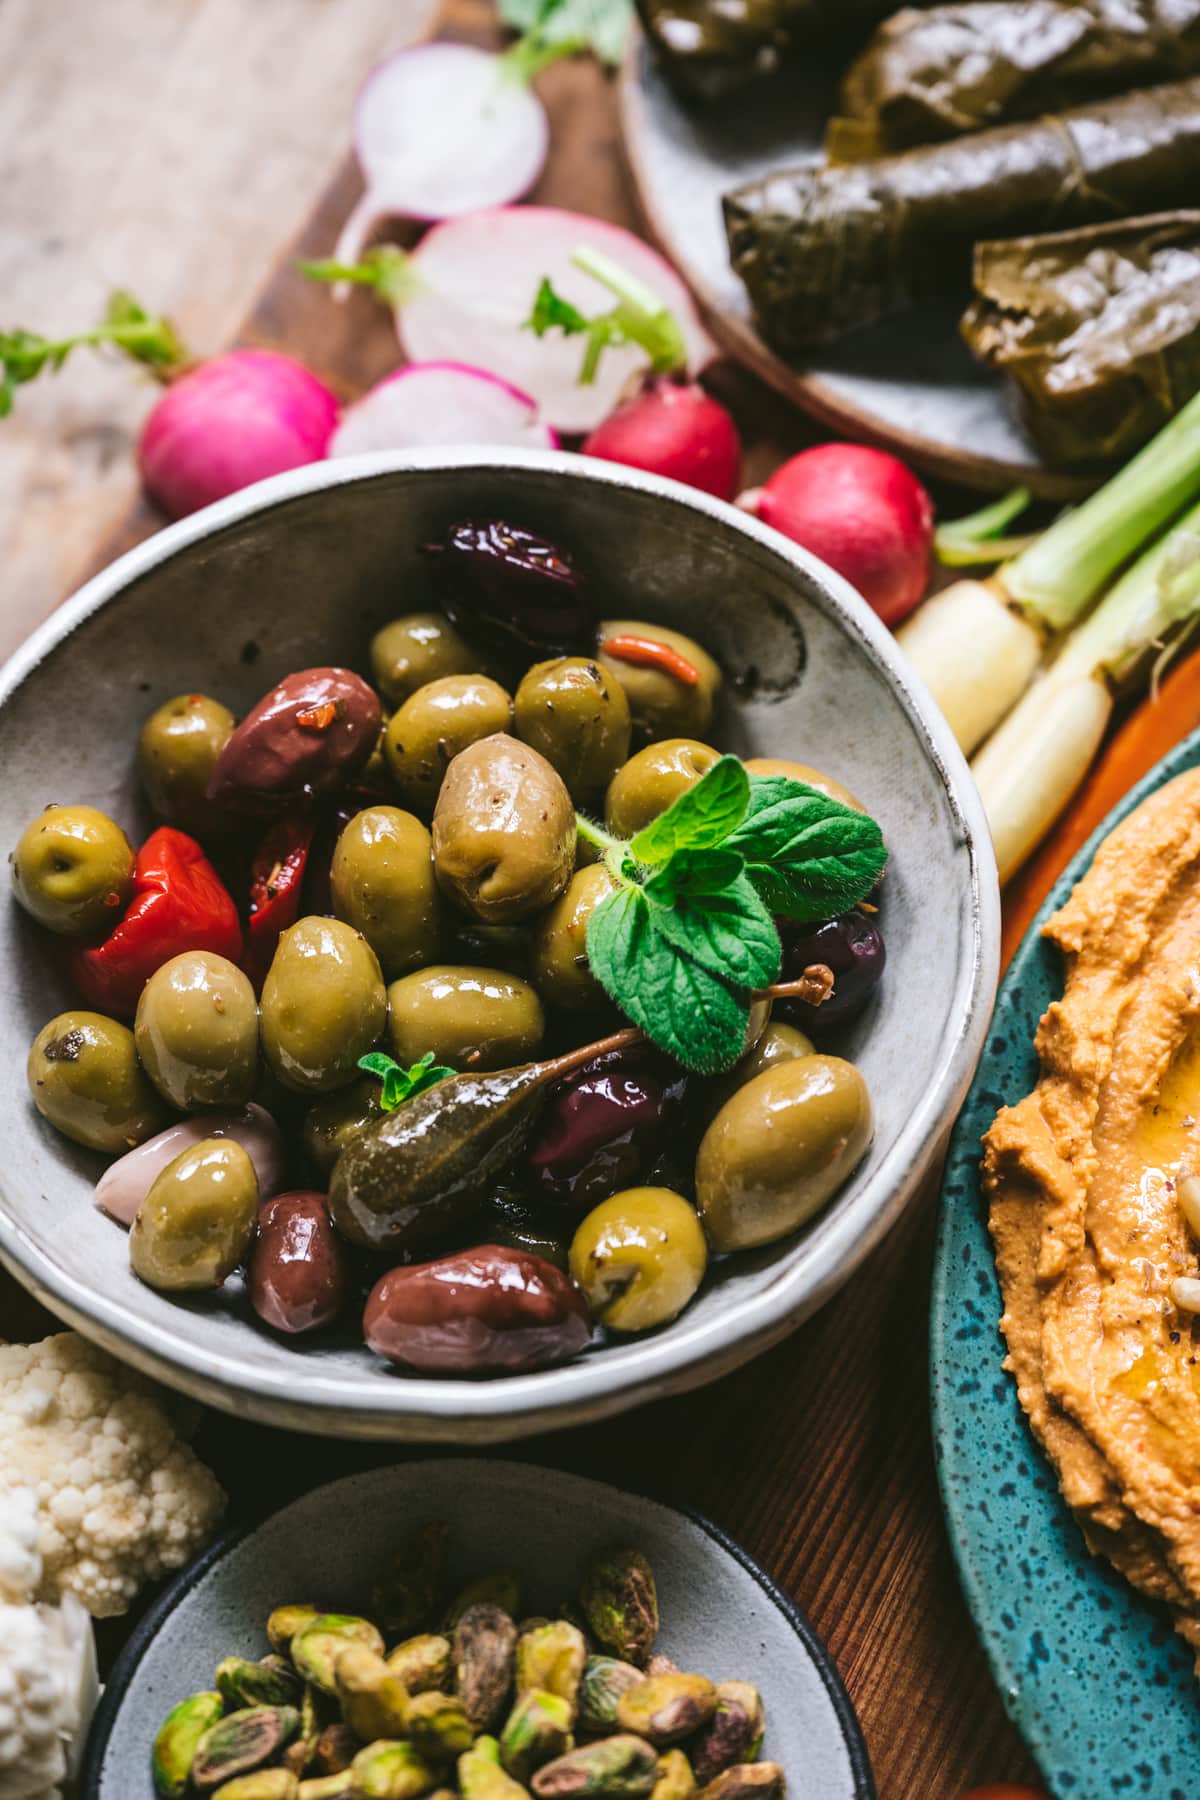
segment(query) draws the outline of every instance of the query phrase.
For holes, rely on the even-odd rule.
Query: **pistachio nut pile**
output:
[[[438,1605],[447,1544],[446,1526],[431,1522],[404,1543],[372,1594],[372,1619],[295,1604],[280,1606],[266,1622],[271,1652],[255,1660],[232,1654],[216,1667],[213,1690],[191,1695],[172,1708],[154,1740],[151,1772],[161,1800],[424,1800],[531,1800],[784,1800],[785,1776],[778,1764],[757,1760],[764,1732],[763,1701],[748,1681],[714,1682],[653,1653],[659,1622],[654,1572],[643,1553],[623,1546],[602,1551],[587,1565],[576,1602],[564,1605],[558,1618],[520,1618],[520,1583],[501,1570],[474,1580],[444,1611]]]

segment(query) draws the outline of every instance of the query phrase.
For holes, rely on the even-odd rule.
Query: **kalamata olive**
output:
[[[344,1298],[346,1285],[343,1250],[330,1220],[323,1194],[299,1191],[280,1194],[259,1208],[258,1235],[248,1270],[249,1297],[256,1313],[270,1326],[284,1333],[297,1334],[321,1328],[336,1319]]]
[[[419,1265],[394,1269],[379,1280],[368,1299],[363,1321],[366,1345],[389,1360],[436,1374],[480,1375],[523,1372],[560,1362],[582,1351],[590,1340],[591,1328],[585,1304],[566,1274],[538,1257],[497,1245],[483,1245]]]
[[[250,711],[220,751],[207,790],[207,797],[236,811],[271,817],[279,808],[304,806],[342,786],[369,759],[379,736],[383,715],[378,695],[359,676],[341,667],[302,670],[285,678]]]
[[[608,1066],[588,1069],[560,1086],[549,1097],[528,1163],[531,1194],[554,1205],[581,1209],[593,1205],[618,1189],[635,1185],[648,1170],[664,1139],[664,1123],[681,1098],[683,1079],[668,1080],[646,1060],[609,1058]]]
[[[835,981],[827,997],[818,1006],[793,997],[775,1002],[775,1015],[807,1032],[818,1033],[853,1018],[867,1002],[883,974],[886,957],[883,936],[873,918],[855,908],[835,918],[812,924],[781,923],[783,947],[782,981],[796,980],[810,967],[823,965],[831,971]]]
[[[437,559],[439,600],[450,622],[469,639],[512,651],[514,647],[547,655],[592,650],[595,616],[585,581],[570,555],[532,531],[497,520],[467,520],[452,526],[441,542],[424,546]]]

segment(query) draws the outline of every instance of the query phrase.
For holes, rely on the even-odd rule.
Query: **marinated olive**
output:
[[[704,1278],[707,1262],[705,1236],[693,1207],[680,1195],[664,1187],[637,1187],[618,1192],[591,1211],[580,1225],[571,1244],[569,1271],[581,1288],[594,1317],[607,1327],[622,1332],[646,1330],[674,1319],[692,1299]]]
[[[531,929],[526,926],[488,925],[473,917],[454,912],[448,920],[451,959],[456,962],[473,966],[500,969],[527,979],[531,978],[534,940]]]
[[[505,1068],[535,1057],[544,1036],[544,1015],[538,995],[529,983],[501,971],[450,965],[436,965],[394,981],[388,992],[389,1008],[388,1027],[393,1056],[406,1068],[429,1051],[436,1062],[461,1070],[489,1070]]]
[[[381,1114],[380,1100],[381,1088],[378,1079],[364,1076],[349,1085],[334,1091],[316,1102],[306,1114],[302,1131],[304,1146],[320,1174],[328,1176],[349,1139]]]
[[[258,1234],[248,1270],[248,1293],[255,1311],[269,1326],[291,1335],[321,1328],[335,1320],[344,1299],[346,1283],[342,1245],[331,1224],[324,1195],[307,1191],[280,1194],[263,1205],[258,1216]]]
[[[816,768],[786,759],[770,758],[752,758],[746,760],[745,767],[750,774],[762,777],[780,776],[802,782],[844,805],[861,812],[866,810],[854,794],[837,779]]]
[[[561,776],[573,800],[581,806],[602,792],[628,756],[631,732],[630,708],[619,680],[595,660],[582,657],[562,657],[534,665],[522,679],[513,701],[516,735],[541,753]]]
[[[551,905],[566,888],[573,870],[577,820],[561,777],[538,752],[503,732],[483,739],[458,755],[446,776],[433,819],[434,863],[439,883],[458,905],[490,925],[517,922]]]
[[[721,669],[709,653],[691,638],[660,625],[625,619],[603,621],[598,630],[599,660],[615,673],[627,696],[635,730],[641,742],[672,736],[695,736],[708,729],[722,682]],[[638,657],[631,642],[626,655],[611,647],[622,639],[663,646],[680,661],[675,669],[645,653]]]
[[[814,1045],[803,1032],[788,1024],[772,1019],[745,1055],[726,1075],[713,1079],[707,1090],[714,1113],[738,1089],[768,1068],[782,1062],[793,1061],[813,1054]]]
[[[440,599],[448,618],[470,638],[509,651],[516,647],[546,655],[586,649],[592,636],[594,617],[586,584],[570,554],[536,534],[501,520],[467,520],[454,525],[440,543],[425,546],[427,553],[435,557]]]
[[[134,1030],[136,1049],[147,1075],[169,1103],[180,1111],[209,1106],[242,1107],[254,1090],[258,1068],[258,1010],[253,988],[245,975],[229,960],[210,952],[190,950],[162,965],[147,981],[138,1004]]]
[[[167,1125],[168,1112],[138,1063],[133,1034],[126,1026],[95,1012],[75,1011],[61,1014],[44,1026],[35,1039],[28,1058],[27,1075],[34,1104],[41,1115],[66,1136],[87,1147],[117,1155],[145,1141]]]
[[[541,1201],[578,1210],[644,1178],[663,1143],[671,1114],[677,1111],[687,1077],[677,1072],[667,1078],[644,1058],[607,1058],[602,1066],[593,1065],[557,1087],[547,1101],[528,1162],[532,1191]]]
[[[506,690],[490,678],[474,673],[436,679],[410,696],[388,722],[384,746],[387,765],[405,803],[424,818],[433,812],[450,761],[480,740],[511,728],[513,704]]]
[[[490,1198],[484,1213],[477,1223],[477,1235],[486,1235],[495,1243],[533,1255],[564,1271],[567,1267],[571,1232],[570,1225],[547,1219],[542,1211],[530,1205],[521,1194],[500,1188]]]
[[[379,1040],[386,1019],[386,991],[376,956],[361,934],[337,919],[307,917],[282,933],[261,994],[261,1043],[270,1068],[285,1086],[302,1091],[323,1092],[348,1084],[358,1073],[358,1060]]]
[[[232,1138],[210,1138],[184,1151],[157,1176],[136,1216],[130,1235],[130,1261],[135,1274],[149,1286],[166,1291],[202,1290],[220,1286],[242,1260],[253,1241],[259,1198],[255,1168],[246,1150]]]
[[[448,676],[478,672],[480,667],[479,652],[471,648],[442,614],[433,612],[412,613],[393,620],[376,633],[370,647],[370,659],[376,685],[390,706],[397,707],[419,688]]]
[[[596,864],[576,870],[564,894],[547,912],[540,923],[534,943],[533,974],[542,997],[553,1006],[566,1010],[605,1004],[607,997],[592,973],[586,951],[586,931],[591,914],[602,899],[616,891],[616,884],[602,864]]]
[[[840,916],[814,924],[782,924],[783,956],[781,981],[798,980],[808,968],[824,966],[833,974],[833,986],[818,1005],[792,996],[776,1003],[782,1016],[804,1030],[819,1034],[854,1017],[866,1005],[884,973],[886,958],[883,936],[873,918],[855,908]]]
[[[41,924],[59,935],[80,936],[103,933],[115,923],[132,892],[135,853],[122,831],[107,815],[91,807],[50,805],[24,829],[11,858],[13,888],[19,903]]]
[[[250,711],[220,751],[207,790],[208,798],[236,811],[273,816],[281,806],[301,807],[343,786],[368,760],[378,738],[382,714],[378,696],[360,677],[341,667],[324,667],[300,671],[285,678]]]
[[[373,806],[357,813],[341,831],[333,856],[331,872],[332,907],[337,916],[360,931],[377,956],[386,980],[433,960],[439,949],[441,903],[432,863],[432,839],[426,826],[412,814],[390,806]]]
[[[230,1136],[245,1148],[255,1166],[261,1200],[272,1196],[283,1186],[286,1157],[284,1141],[277,1123],[261,1105],[252,1104],[236,1112],[213,1112],[173,1124],[111,1163],[97,1182],[93,1204],[120,1223],[129,1227],[156,1176],[186,1149],[206,1138]]]
[[[719,752],[707,745],[682,736],[652,743],[629,760],[616,774],[607,791],[605,810],[606,826],[619,837],[631,837],[663,812],[684,792],[693,786],[719,759]]]
[[[364,1318],[364,1337],[369,1347],[390,1360],[437,1374],[517,1373],[562,1361],[584,1349],[592,1335],[585,1305],[565,1273],[536,1257],[498,1245],[484,1245],[420,1265],[395,1269],[381,1278],[368,1298]]]
[[[151,808],[162,820],[195,835],[207,837],[217,826],[221,813],[207,798],[207,789],[219,756],[235,729],[234,715],[219,702],[201,693],[182,694],[166,702],[146,719],[138,739],[137,756],[139,775]]]
[[[696,1204],[711,1248],[718,1253],[756,1247],[784,1237],[816,1214],[857,1166],[869,1146],[873,1130],[872,1106],[865,1082],[853,1065],[837,1057],[815,1055],[772,1065],[734,1093],[714,1118],[701,1143],[696,1164]]]

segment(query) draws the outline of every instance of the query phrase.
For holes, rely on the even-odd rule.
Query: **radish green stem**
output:
[[[945,566],[960,567],[1003,561],[1034,542],[1034,535],[1007,538],[1002,535],[1005,527],[1027,509],[1032,497],[1028,488],[1018,487],[1006,495],[971,514],[939,526],[934,535],[934,548],[938,561]]]
[[[382,303],[394,307],[402,304],[424,289],[421,279],[412,269],[410,258],[394,244],[382,244],[369,249],[358,263],[343,263],[330,259],[299,262],[298,268],[308,278],[327,283],[346,283],[368,287]]]
[[[74,349],[84,346],[99,348],[110,345],[165,380],[180,372],[189,358],[168,320],[150,316],[126,291],[119,290],[111,294],[102,323],[86,331],[54,340],[20,329],[0,334],[0,417],[10,413],[16,387],[32,381],[47,370],[58,371]]]
[[[1002,582],[1013,600],[1052,631],[1069,628],[1108,580],[1147,541],[1200,494],[1200,397],[1198,393],[1117,475],[1074,510],[1062,516],[1000,573]]]
[[[571,263],[617,296],[617,305],[606,312],[589,317],[557,293],[548,277],[542,280],[526,325],[539,337],[556,328],[566,336],[583,335],[587,339],[577,383],[583,386],[592,384],[604,349],[633,343],[645,350],[654,373],[674,373],[686,370],[688,359],[687,345],[676,317],[650,288],[606,256],[586,245],[573,252]]]
[[[528,86],[542,71],[561,59],[587,51],[590,45],[583,36],[550,40],[539,30],[533,28],[498,56],[498,72],[501,78],[513,79]]]

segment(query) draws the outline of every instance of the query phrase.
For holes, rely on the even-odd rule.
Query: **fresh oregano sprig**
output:
[[[372,1052],[358,1059],[358,1067],[382,1081],[380,1104],[383,1112],[389,1112],[455,1073],[453,1069],[435,1064],[434,1054],[431,1050],[415,1063],[406,1069],[384,1052]]]
[[[774,916],[810,921],[843,912],[870,893],[887,861],[881,831],[875,820],[788,776],[751,776],[738,758],[725,755],[702,778],[631,840],[618,839],[581,815],[579,835],[599,849],[617,890],[599,902],[589,918],[586,945],[591,971],[620,1009],[669,1055],[699,1073],[716,1073],[732,1065],[743,1051],[752,990],[770,986],[779,976],[783,952]]]
[[[130,294],[120,289],[110,296],[101,324],[79,333],[53,340],[21,328],[0,332],[0,418],[11,413],[16,388],[33,380],[45,372],[59,370],[73,351],[82,346],[97,348],[111,347],[149,368],[163,380],[179,373],[188,361],[186,353],[169,321],[149,315]]]

